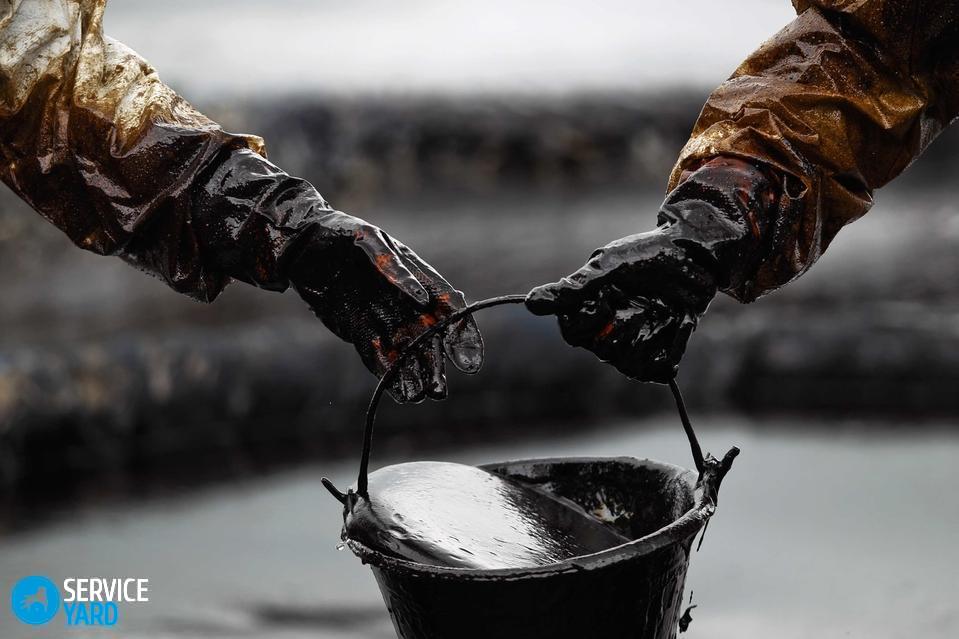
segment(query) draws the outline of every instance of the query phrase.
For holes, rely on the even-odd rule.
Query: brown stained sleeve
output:
[[[806,271],[819,257],[842,226],[865,214],[872,204],[873,191],[899,175],[957,114],[957,66],[959,4],[953,0],[833,0],[795,1],[799,16],[749,57],[708,99],[670,177],[670,190],[693,170],[715,156],[732,156],[749,160],[768,171],[779,184],[779,202],[768,210],[769,246],[745,287],[727,292],[746,302],[785,284]]]
[[[194,228],[195,199],[212,164],[233,148],[263,153],[263,142],[257,137],[226,133],[161,82],[153,68],[130,49],[102,34],[102,19],[105,0],[13,0],[0,3],[0,178],[39,213],[62,230],[79,246],[97,253],[115,255],[164,280],[176,290],[206,301],[212,300],[230,280],[205,254],[205,245]]]

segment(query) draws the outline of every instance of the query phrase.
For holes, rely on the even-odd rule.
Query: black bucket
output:
[[[542,566],[487,570],[426,565],[381,552],[344,533],[345,544],[373,571],[399,637],[406,639],[457,639],[630,637],[640,639],[666,639],[675,637],[692,542],[714,513],[719,486],[739,451],[734,447],[722,461],[701,453],[676,385],[671,385],[691,445],[697,471],[661,462],[628,457],[538,459],[487,464],[480,468],[569,500],[631,541],[606,550]],[[345,506],[344,521],[359,496],[367,495],[367,472],[375,409],[390,374],[386,374],[374,394],[367,417],[366,443],[358,484],[343,495],[324,479],[324,484]],[[410,344],[407,353],[443,327],[439,325]],[[458,316],[496,303],[489,301],[473,304]]]

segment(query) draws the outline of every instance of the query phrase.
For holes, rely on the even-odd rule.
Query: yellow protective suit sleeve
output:
[[[798,17],[754,52],[707,101],[671,175],[670,191],[693,169],[717,156],[735,156],[752,162],[769,171],[780,185],[780,203],[768,212],[769,247],[746,284],[728,293],[747,302],[784,284],[805,272],[820,256],[841,227],[865,214],[873,203],[873,191],[898,176],[959,113],[959,0],[794,0]]]
[[[216,156],[242,147],[263,154],[261,138],[227,133],[164,85],[150,65],[129,48],[103,35],[102,22],[105,0],[0,0],[0,179],[42,215],[66,233],[77,245],[101,254],[115,254],[168,282],[175,289],[206,301],[214,298],[231,279],[204,260],[204,247],[192,226],[193,200]]]

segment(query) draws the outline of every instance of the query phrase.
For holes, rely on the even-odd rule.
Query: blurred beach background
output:
[[[0,198],[0,578],[4,593],[26,574],[150,577],[154,598],[131,609],[119,631],[130,637],[391,637],[391,631],[371,574],[347,552],[337,552],[340,510],[318,484],[325,473],[348,485],[359,451],[362,412],[374,382],[350,347],[333,338],[293,293],[278,295],[235,283],[211,306],[190,301],[117,260],[82,252],[3,187]],[[599,3],[279,0],[115,1],[107,9],[106,32],[146,56],[166,82],[227,129],[263,135],[274,163],[313,182],[335,206],[380,226],[410,245],[472,299],[523,291],[572,271],[599,245],[653,226],[667,176],[705,98],[752,49],[792,19],[788,1],[689,2],[667,5],[608,0]],[[954,638],[959,630],[959,553],[953,544],[959,517],[959,231],[959,130],[948,130],[901,179],[878,193],[874,211],[842,232],[822,260],[803,279],[749,306],[718,298],[692,339],[680,376],[701,440],[717,455],[733,443],[743,447],[702,550],[693,557],[687,588],[695,593],[690,638]],[[502,308],[477,317],[487,343],[487,365],[473,378],[451,373],[449,401],[384,409],[373,463],[430,458],[481,462],[534,456],[599,454],[648,456],[688,466],[688,450],[665,388],[628,382],[585,352],[566,348],[553,321]],[[2,615],[2,637],[45,636]]]

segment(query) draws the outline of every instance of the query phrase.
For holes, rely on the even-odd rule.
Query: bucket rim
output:
[[[715,511],[715,504],[699,490],[695,490],[697,473],[681,466],[646,458],[642,459],[629,456],[577,456],[532,458],[480,464],[476,467],[486,470],[514,465],[553,463],[571,463],[624,462],[635,466],[645,464],[675,471],[677,479],[685,478],[695,492],[694,505],[675,520],[644,536],[598,552],[579,556],[546,565],[517,568],[483,569],[429,565],[391,556],[373,549],[358,541],[348,538],[344,542],[362,562],[376,568],[413,577],[445,578],[460,581],[481,581],[543,577],[598,569],[646,556],[664,548],[691,538],[701,530]]]

